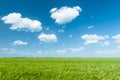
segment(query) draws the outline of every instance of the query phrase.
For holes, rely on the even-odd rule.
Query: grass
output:
[[[88,59],[88,58],[54,58],[0,58],[0,80],[120,80],[120,59],[118,58],[114,59],[116,58],[111,59],[113,58],[104,59],[106,58],[97,58],[99,59],[92,58]]]

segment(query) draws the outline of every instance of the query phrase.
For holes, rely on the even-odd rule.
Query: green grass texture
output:
[[[118,58],[0,58],[0,80],[120,80],[120,59]]]

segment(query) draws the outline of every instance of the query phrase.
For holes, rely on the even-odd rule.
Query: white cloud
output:
[[[85,42],[84,44],[86,45],[89,44],[97,43],[101,40],[104,40],[110,37],[106,36],[99,36],[95,34],[86,34],[81,37],[81,38],[86,41]]]
[[[102,45],[107,46],[111,45],[110,44],[110,41],[104,41],[102,44]]]
[[[39,40],[45,42],[57,42],[57,38],[55,34],[47,34],[41,33],[38,37]]]
[[[4,53],[12,53],[10,54],[15,53],[17,52],[15,49],[11,48],[10,49],[8,48],[1,48],[0,51],[2,51]]]
[[[56,53],[66,53],[66,50],[64,49],[60,49],[56,50]]]
[[[82,12],[82,9],[78,6],[73,7],[73,8],[65,6],[66,7],[61,7],[60,9],[54,8],[53,7],[50,11],[51,15],[51,18],[55,20],[55,23],[61,24],[65,24],[70,22],[78,16],[79,16],[80,12]]]
[[[67,36],[70,38],[71,38],[74,36],[72,35]]]
[[[113,40],[114,38],[116,43],[120,43],[120,34],[116,34],[118,35],[112,36]]]
[[[13,42],[13,45],[27,45],[29,43],[19,40],[17,40]]]
[[[19,13],[11,13],[9,14],[8,15],[1,18],[1,20],[3,20],[5,24],[11,24],[10,30],[11,28],[11,30],[15,30],[22,31],[20,30],[27,31],[35,32],[36,31],[37,32],[42,30],[41,22],[37,20],[33,20],[28,18],[22,18],[22,15]]]
[[[64,31],[65,30],[62,29],[58,30],[58,33],[63,33]]]
[[[107,40],[105,41],[100,42],[101,45],[104,46],[109,46],[110,45],[110,41]]]
[[[7,48],[0,48],[1,51],[5,51],[9,49]]]
[[[43,51],[39,50],[35,53],[43,53],[41,52]]]
[[[69,48],[68,51],[72,53],[77,53],[82,51],[86,48],[83,47],[79,47],[81,48]]]
[[[78,48],[73,48],[61,49],[56,50],[56,53],[78,53],[84,51],[86,49],[84,47],[80,47]]]
[[[91,29],[95,26],[92,25],[87,27],[89,28],[87,29]]]
[[[119,49],[111,48],[113,49],[108,49],[100,50],[96,50],[95,53],[104,54],[102,55],[108,54],[110,56],[117,55],[115,54],[120,54],[120,49]],[[114,55],[111,55],[112,54]]]

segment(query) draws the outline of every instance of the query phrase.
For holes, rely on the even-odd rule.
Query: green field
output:
[[[118,58],[114,59],[116,58],[111,59],[113,58],[104,59],[106,58],[90,58],[92,59],[84,58],[49,58],[1,58],[0,61],[0,80],[120,80],[120,59]]]

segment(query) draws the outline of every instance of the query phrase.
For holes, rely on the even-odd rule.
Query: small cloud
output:
[[[91,29],[95,26],[92,25],[87,27],[89,29]]]
[[[11,30],[15,30],[22,31],[20,30],[24,31],[37,32],[42,30],[41,22],[37,20],[33,20],[28,18],[22,18],[22,15],[19,13],[12,13],[8,14],[8,15],[1,18],[1,20],[3,20],[5,24],[11,24],[10,30],[11,28]]]
[[[51,29],[49,28],[48,26],[46,29],[47,31]]]
[[[2,51],[4,53],[8,53],[12,54],[18,52],[14,49],[12,48],[8,49],[10,48],[1,48],[0,51]]]
[[[116,43],[120,43],[120,34],[116,34],[118,35],[112,36],[113,40],[114,38]]]
[[[13,42],[13,45],[27,45],[29,43],[19,40],[17,40]]]
[[[70,22],[78,16],[79,16],[80,12],[82,12],[82,9],[78,6],[73,7],[73,8],[65,6],[66,7],[61,7],[60,9],[54,8],[53,7],[50,11],[51,15],[51,18],[55,20],[55,23],[60,24],[65,24]]]
[[[77,53],[82,51],[86,49],[83,47],[79,47],[81,48],[69,48],[68,51],[72,53]]]
[[[62,29],[58,30],[58,33],[63,33],[64,31],[65,30]]]
[[[86,49],[84,47],[80,47],[78,48],[72,48],[60,49],[56,50],[56,53],[78,53],[84,51]]]
[[[95,34],[86,34],[81,37],[81,38],[86,41],[85,42],[84,45],[85,43],[85,45],[97,43],[101,40],[104,40],[108,38],[108,36],[99,36]]]
[[[66,50],[64,49],[60,49],[55,51],[57,52],[55,53],[66,53]]]
[[[49,34],[41,33],[38,37],[39,40],[45,42],[57,42],[57,38],[55,34]]]
[[[69,35],[69,38],[72,38],[73,36],[74,35]]]
[[[113,55],[119,57],[116,55],[119,54],[120,56],[120,49],[118,48],[110,48],[112,49],[107,49],[99,50],[95,50],[95,53],[103,54],[105,54],[103,55],[108,54],[110,57],[112,53],[113,54],[112,56],[113,58]]]
[[[5,51],[9,49],[7,48],[0,48],[1,51]]]
[[[109,46],[110,44],[110,42],[109,41],[105,41],[100,44],[104,46]]]
[[[35,53],[43,53],[41,52],[43,51],[39,50]]]

